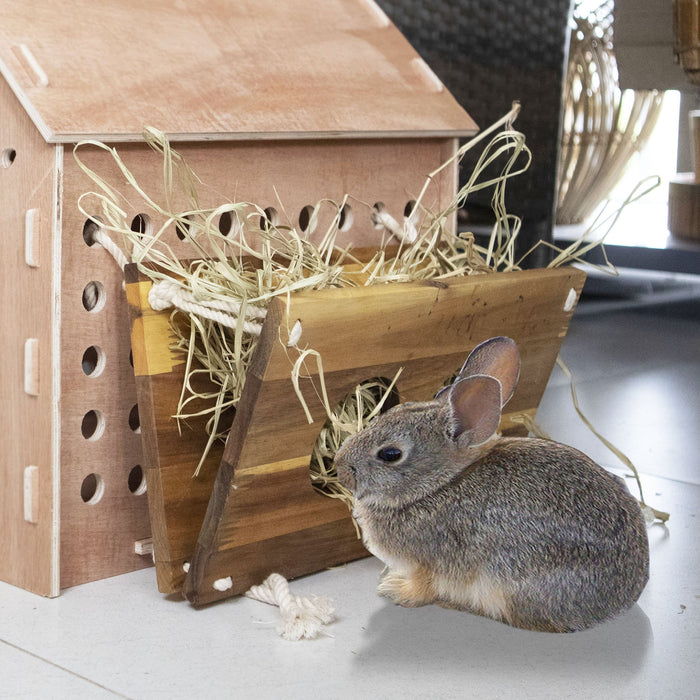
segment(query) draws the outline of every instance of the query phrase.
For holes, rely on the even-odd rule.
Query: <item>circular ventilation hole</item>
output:
[[[81,433],[86,440],[95,441],[99,439],[104,432],[105,426],[105,421],[100,411],[94,410],[90,410],[83,417],[81,425]]]
[[[142,236],[150,236],[152,233],[152,226],[150,218],[147,214],[139,213],[132,220],[130,227],[130,230]]]
[[[131,409],[129,414],[128,421],[129,426],[132,431],[136,433],[140,433],[141,431],[138,404],[135,404]]]
[[[187,237],[192,235],[192,229],[193,215],[185,215],[181,221],[176,222],[176,234],[179,239],[184,241]]]
[[[82,302],[83,306],[86,311],[94,313],[98,312],[104,308],[106,297],[104,286],[100,281],[90,281],[84,288],[82,295]]]
[[[338,231],[346,231],[350,229],[353,223],[354,216],[351,208],[349,204],[344,204],[340,209],[339,213],[338,226]]]
[[[221,234],[227,237],[231,232],[233,225],[233,216],[231,211],[225,211],[220,215],[218,224],[218,228]]]
[[[381,215],[386,211],[386,207],[383,202],[379,201],[374,204],[372,208],[371,215],[371,220],[375,227],[375,228],[380,229],[384,227],[381,219]]]
[[[130,471],[128,477],[128,487],[130,492],[134,495],[138,496],[143,494],[146,492],[147,488],[145,476],[142,467],[139,465],[135,465]]]
[[[100,501],[104,493],[104,482],[101,476],[95,473],[91,473],[82,481],[80,494],[83,501],[84,502],[89,505],[94,505]]]
[[[99,244],[96,238],[97,233],[100,231],[101,227],[100,223],[91,219],[87,219],[84,224],[82,233],[85,243],[90,247]]]
[[[96,377],[100,375],[104,369],[106,360],[104,353],[99,347],[94,345],[87,348],[84,352],[82,358],[82,368],[84,373],[89,377]]]
[[[278,213],[273,207],[269,207],[264,210],[263,214],[264,215],[260,217],[259,226],[262,231],[267,231],[278,224]]]
[[[2,151],[2,155],[0,157],[0,161],[1,165],[5,168],[9,168],[15,161],[17,153],[15,149],[11,148],[6,148]]]
[[[404,217],[410,217],[413,212],[415,208],[417,203],[416,200],[409,200],[406,204],[404,208]]]
[[[301,209],[299,216],[299,226],[302,232],[312,233],[316,227],[316,221],[313,216],[314,212],[314,207],[311,205],[306,205]]]

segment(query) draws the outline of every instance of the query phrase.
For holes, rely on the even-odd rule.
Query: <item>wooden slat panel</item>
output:
[[[0,4],[0,68],[47,140],[72,142],[86,136],[119,141],[139,140],[144,126],[157,126],[175,139],[300,138],[335,136],[462,135],[476,131],[474,123],[371,0],[274,0],[193,2],[110,0],[98,3],[82,0],[62,4],[47,0],[33,0],[29,22],[25,0],[3,0]]]
[[[287,312],[285,304],[275,302],[270,309],[227,444],[185,586],[186,597],[197,606],[243,591],[251,582],[243,560],[235,556],[239,549],[248,551],[254,536],[262,546],[254,571],[270,573],[283,565],[284,553],[305,534],[304,552],[297,552],[295,576],[329,564],[338,555],[323,536],[314,544],[324,522],[337,523],[340,504],[313,493],[307,467],[312,446],[325,417],[321,405],[307,392],[315,423],[307,424],[289,379],[291,360],[279,337],[280,329],[290,328],[297,319],[302,319],[302,345],[321,352],[331,404],[340,400],[360,381],[378,376],[393,377],[399,367],[405,367],[397,386],[402,399],[427,400],[461,364],[472,347],[490,336],[507,334],[517,342],[523,358],[522,380],[507,410],[535,412],[573,311],[566,303],[572,287],[579,294],[585,275],[576,269],[541,270],[466,278],[443,285],[413,284],[295,294]],[[212,581],[230,576],[235,583],[226,592],[213,589]],[[344,536],[338,545],[348,557],[361,554],[347,551]],[[289,459],[300,466],[288,471]],[[274,550],[263,544],[275,540]]]
[[[198,477],[193,476],[206,444],[205,420],[190,419],[181,431],[172,417],[176,411],[184,377],[184,357],[170,351],[171,337],[169,311],[155,312],[148,305],[146,289],[152,284],[140,277],[134,265],[127,267],[127,294],[132,316],[132,349],[142,435],[143,459],[147,483],[148,500],[158,585],[160,592],[172,593],[180,590],[184,581],[183,565],[190,560],[211,493],[213,483],[223,452],[223,444],[213,447]],[[199,409],[194,401],[190,407],[194,413]],[[152,361],[153,356],[167,360]]]

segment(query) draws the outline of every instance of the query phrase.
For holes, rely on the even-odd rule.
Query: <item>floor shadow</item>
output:
[[[414,609],[406,609],[387,603],[371,619],[366,631],[366,645],[357,652],[357,664],[368,667],[396,668],[402,664],[410,666],[417,664],[428,671],[431,665],[437,669],[467,667],[487,672],[518,673],[534,669],[546,675],[570,674],[574,669],[578,675],[615,674],[618,678],[634,676],[641,668],[653,642],[652,628],[648,618],[638,604],[618,618],[585,631],[567,634],[538,633],[513,628],[486,618],[432,606]]]

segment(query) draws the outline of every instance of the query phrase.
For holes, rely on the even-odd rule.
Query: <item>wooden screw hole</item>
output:
[[[2,152],[0,159],[0,163],[3,168],[9,168],[15,161],[17,154],[15,148],[5,148]]]
[[[128,477],[128,488],[131,493],[136,496],[142,495],[146,492],[147,488],[145,476],[142,467],[139,465],[135,465],[130,471]]]
[[[87,348],[84,352],[82,358],[82,368],[85,375],[92,378],[98,377],[104,369],[106,361],[105,355],[101,348],[95,345],[94,345]]]
[[[100,281],[90,281],[84,288],[82,295],[82,303],[85,310],[92,313],[96,313],[100,311],[105,307],[106,297],[104,286]]]
[[[89,247],[99,244],[96,238],[96,234],[100,231],[100,225],[91,219],[87,219],[84,224],[83,227],[82,235],[85,242]]]
[[[313,216],[314,212],[314,207],[311,205],[306,205],[301,210],[299,216],[299,226],[302,232],[312,233],[316,227],[316,222]]]
[[[344,232],[351,228],[354,220],[354,215],[351,208],[349,204],[345,203],[340,209],[339,213],[338,226],[338,230]]]
[[[87,505],[94,505],[100,501],[104,494],[104,482],[101,476],[95,473],[91,473],[82,481],[80,493],[81,498]]]
[[[147,237],[152,235],[152,225],[150,217],[146,214],[139,212],[132,220],[130,227],[131,230],[143,237]]]
[[[193,219],[192,215],[185,215],[181,221],[176,222],[176,234],[179,239],[183,241],[188,237],[188,235],[192,236],[192,223]]]
[[[259,222],[259,226],[262,231],[268,231],[273,227],[277,226],[279,219],[278,214],[276,209],[272,207],[267,207],[260,218]]]
[[[129,426],[131,430],[135,433],[140,434],[141,430],[140,421],[139,415],[138,404],[135,404],[131,409],[129,414],[128,421]]]
[[[89,410],[83,417],[81,425],[81,433],[86,440],[92,441],[96,441],[103,435],[105,427],[105,420],[101,412],[96,410]]]
[[[225,236],[233,236],[237,235],[241,232],[242,228],[238,215],[235,211],[224,211],[219,218],[218,227],[221,234]]]

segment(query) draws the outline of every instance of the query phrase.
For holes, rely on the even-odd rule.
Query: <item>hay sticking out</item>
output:
[[[167,286],[170,294],[185,296],[192,305],[171,314],[176,348],[186,354],[186,374],[176,415],[180,424],[195,416],[207,416],[208,445],[197,470],[201,467],[212,444],[227,434],[231,414],[239,400],[258,337],[249,324],[262,318],[271,299],[305,289],[366,285],[442,278],[516,269],[513,251],[520,220],[505,213],[504,196],[505,181],[526,169],[531,159],[523,135],[511,128],[520,108],[516,104],[510,112],[467,144],[450,160],[429,176],[404,224],[397,254],[387,252],[397,236],[379,220],[377,253],[369,262],[361,263],[349,249],[341,249],[335,244],[350,198],[348,194],[339,202],[320,200],[310,213],[306,233],[285,222],[284,203],[278,202],[282,217],[249,202],[226,202],[215,208],[202,208],[198,194],[199,179],[162,133],[149,127],[144,138],[163,158],[164,203],[156,202],[137,181],[115,149],[96,141],[81,142],[74,148],[75,161],[96,186],[96,191],[83,193],[79,201],[80,210],[106,232],[121,240],[133,260],[161,291]],[[434,214],[422,204],[433,180],[441,170],[503,126],[507,127],[489,141],[468,181],[445,210]],[[489,246],[479,247],[470,232],[457,237],[447,228],[455,213],[466,201],[470,193],[488,187],[494,187],[494,209],[497,219]],[[108,151],[139,205],[134,207],[126,195],[116,190],[83,162],[80,152],[87,147]],[[127,221],[126,209],[142,210],[163,222],[148,235]],[[174,229],[191,247],[190,261],[179,259],[167,242]],[[297,388],[306,361],[319,354],[311,348],[296,348],[299,354],[292,364]],[[198,303],[209,309],[225,310],[232,320],[227,328],[195,310]],[[308,233],[315,228],[320,210],[330,208],[334,216],[326,231],[311,240]],[[499,178],[484,179],[484,170],[497,161],[506,160]],[[352,199],[355,215],[364,208],[368,218],[377,213],[370,205]],[[173,201],[188,201],[185,211],[174,211]],[[225,216],[230,230],[222,233],[218,224]],[[362,401],[367,406],[377,399],[371,391]],[[213,388],[203,389],[202,377],[208,379]],[[321,359],[317,356],[323,393]],[[302,391],[296,390],[304,406]]]
[[[321,430],[312,451],[310,468],[312,484],[321,493],[342,500],[352,509],[353,497],[350,491],[339,483],[334,464],[335,454],[346,439],[361,430],[380,413],[398,403],[398,396],[393,389],[400,374],[400,370],[390,383],[381,378],[366,381],[356,386],[354,391],[344,398],[336,408],[327,411],[328,417]]]
[[[175,349],[186,355],[186,372],[176,416],[180,424],[195,416],[207,417],[208,442],[197,469],[198,473],[213,443],[226,437],[256,347],[259,325],[271,300],[302,290],[414,281],[518,270],[522,261],[515,258],[515,247],[521,220],[505,210],[505,183],[526,170],[532,158],[523,134],[511,127],[520,110],[516,103],[504,117],[460,148],[456,155],[428,176],[423,188],[402,224],[386,217],[377,203],[374,207],[346,195],[341,201],[321,200],[312,208],[304,232],[288,222],[283,202],[278,202],[280,214],[250,202],[225,202],[214,208],[201,208],[198,192],[199,179],[160,131],[148,128],[144,138],[163,158],[164,203],[156,202],[139,184],[115,149],[96,141],[81,142],[73,149],[76,162],[97,188],[80,196],[79,209],[105,233],[120,241],[140,270],[175,299],[181,291],[190,305],[171,313]],[[279,338],[290,354],[290,373],[309,420],[311,416],[299,384],[308,361],[316,362],[320,386],[314,388],[328,415],[312,457],[316,485],[330,495],[348,501],[332,469],[332,457],[344,438],[358,430],[385,405],[393,384],[380,393],[379,383],[361,387],[337,411],[327,404],[320,353],[312,348],[301,347],[289,328],[287,338]],[[488,141],[468,179],[444,211],[432,212],[425,204],[426,194],[438,173],[488,137]],[[465,205],[471,193],[492,187],[492,208],[497,218],[487,245],[479,246],[471,232],[455,235],[449,227],[457,210]],[[354,258],[351,247],[340,249],[335,242],[351,203],[354,217],[364,215],[378,226],[377,252],[368,263]],[[83,162],[80,152],[91,147],[108,152],[139,204],[135,206]],[[547,243],[558,252],[550,267],[577,260],[594,245],[602,245],[602,239],[590,244],[585,236],[564,252]],[[127,221],[126,209],[142,211],[160,221],[160,227],[151,231]],[[173,231],[192,248],[187,260],[180,260],[166,241]],[[333,215],[326,231],[310,236],[320,218],[318,212],[329,208]],[[197,305],[228,314],[226,326],[213,320],[214,313],[197,313]],[[503,163],[498,177],[486,177],[496,163]],[[174,201],[188,201],[184,211],[174,211]]]

